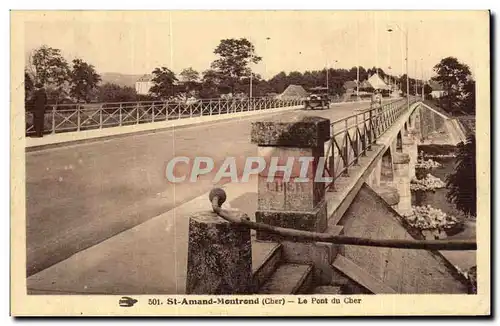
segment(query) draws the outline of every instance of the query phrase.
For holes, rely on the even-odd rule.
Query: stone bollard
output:
[[[317,117],[299,116],[288,120],[266,121],[252,123],[251,141],[259,146],[259,154],[265,158],[268,168],[272,158],[278,158],[279,166],[287,165],[287,159],[294,158],[293,165],[287,167],[283,173],[278,173],[268,180],[269,168],[259,173],[258,184],[258,208],[256,212],[256,220],[270,225],[309,231],[322,232],[326,229],[327,225],[325,194],[325,183],[315,179],[318,166],[323,174],[324,161],[318,160],[324,156],[324,144],[330,137],[330,124],[329,120]],[[279,236],[269,234],[258,230],[257,235],[257,240],[280,240]],[[305,175],[301,175],[301,165],[299,158],[314,158],[309,164]],[[291,174],[288,183],[283,177],[287,171]],[[295,182],[299,176],[305,177],[306,182]]]
[[[405,153],[395,153],[393,157],[394,179],[393,185],[397,188],[399,195],[398,212],[402,215],[410,211],[411,210],[411,206],[410,173],[409,168],[410,158],[409,154]]]
[[[202,295],[217,294],[252,294],[252,267],[251,238],[250,229],[244,226],[233,224],[219,217],[216,213],[207,211],[194,214],[190,218],[189,224],[188,257],[186,288],[186,294],[198,294]]]

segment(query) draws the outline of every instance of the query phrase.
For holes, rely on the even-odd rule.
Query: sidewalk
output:
[[[97,141],[114,137],[126,136],[131,134],[135,134],[155,132],[178,127],[184,127],[204,123],[213,122],[237,118],[251,117],[260,114],[273,114],[297,109],[301,106],[288,107],[254,111],[250,111],[217,115],[196,117],[139,124],[135,125],[121,126],[75,132],[67,132],[47,135],[42,138],[38,138],[26,137],[26,152],[43,149],[75,144],[84,142]]]
[[[28,152],[45,149],[94,141],[99,141],[116,137],[122,137],[133,134],[158,132],[174,128],[186,127],[198,124],[221,121],[238,118],[245,118],[260,115],[273,114],[300,109],[303,106],[293,106],[273,109],[250,111],[208,116],[195,117],[182,119],[147,123],[117,127],[113,127],[75,132],[67,132],[47,135],[42,138],[38,138],[26,137],[26,152]],[[332,106],[347,104],[351,104],[354,102],[342,102],[338,103],[333,103]],[[357,103],[364,103],[369,101],[361,101]]]
[[[149,294],[182,294],[185,290],[189,216],[194,213],[205,210],[212,210],[207,193],[169,211],[108,239],[42,271],[27,278],[28,293],[39,294]],[[248,183],[238,183],[228,184],[223,187],[228,195],[228,201],[222,206],[226,208],[237,207],[253,217],[257,202],[257,180],[254,176]]]

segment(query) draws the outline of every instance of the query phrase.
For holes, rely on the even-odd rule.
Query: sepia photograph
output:
[[[490,307],[490,11],[478,11],[13,11],[11,15],[11,223],[12,315],[54,315],[181,315],[185,314],[214,315],[403,315],[440,314],[489,315]]]

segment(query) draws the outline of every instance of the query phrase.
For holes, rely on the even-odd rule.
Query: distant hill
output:
[[[121,86],[135,87],[135,83],[139,78],[143,76],[143,74],[137,75],[126,74],[116,73],[102,73],[101,76],[102,82],[100,83],[112,83],[117,84]]]

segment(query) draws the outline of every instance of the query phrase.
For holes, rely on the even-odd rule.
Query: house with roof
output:
[[[374,74],[370,77],[369,77],[367,81],[371,86],[374,90],[385,91],[389,91],[390,89],[389,87],[384,81],[378,74]]]
[[[353,80],[354,81],[350,80],[344,83],[343,87],[345,90],[346,94],[352,94],[356,92],[357,86],[357,81]]]
[[[140,95],[145,95],[149,94],[149,91],[153,85],[152,78],[153,80],[153,75],[151,74],[145,74],[136,81],[135,86],[136,93]]]
[[[446,91],[445,91],[443,86],[438,82],[431,80],[429,82],[429,86],[430,86],[432,90],[431,93],[432,98],[436,99],[444,96],[445,94],[446,96]]]
[[[289,85],[281,94],[276,97],[279,99],[285,100],[294,99],[300,99],[308,96],[308,93],[302,86],[298,85]]]

